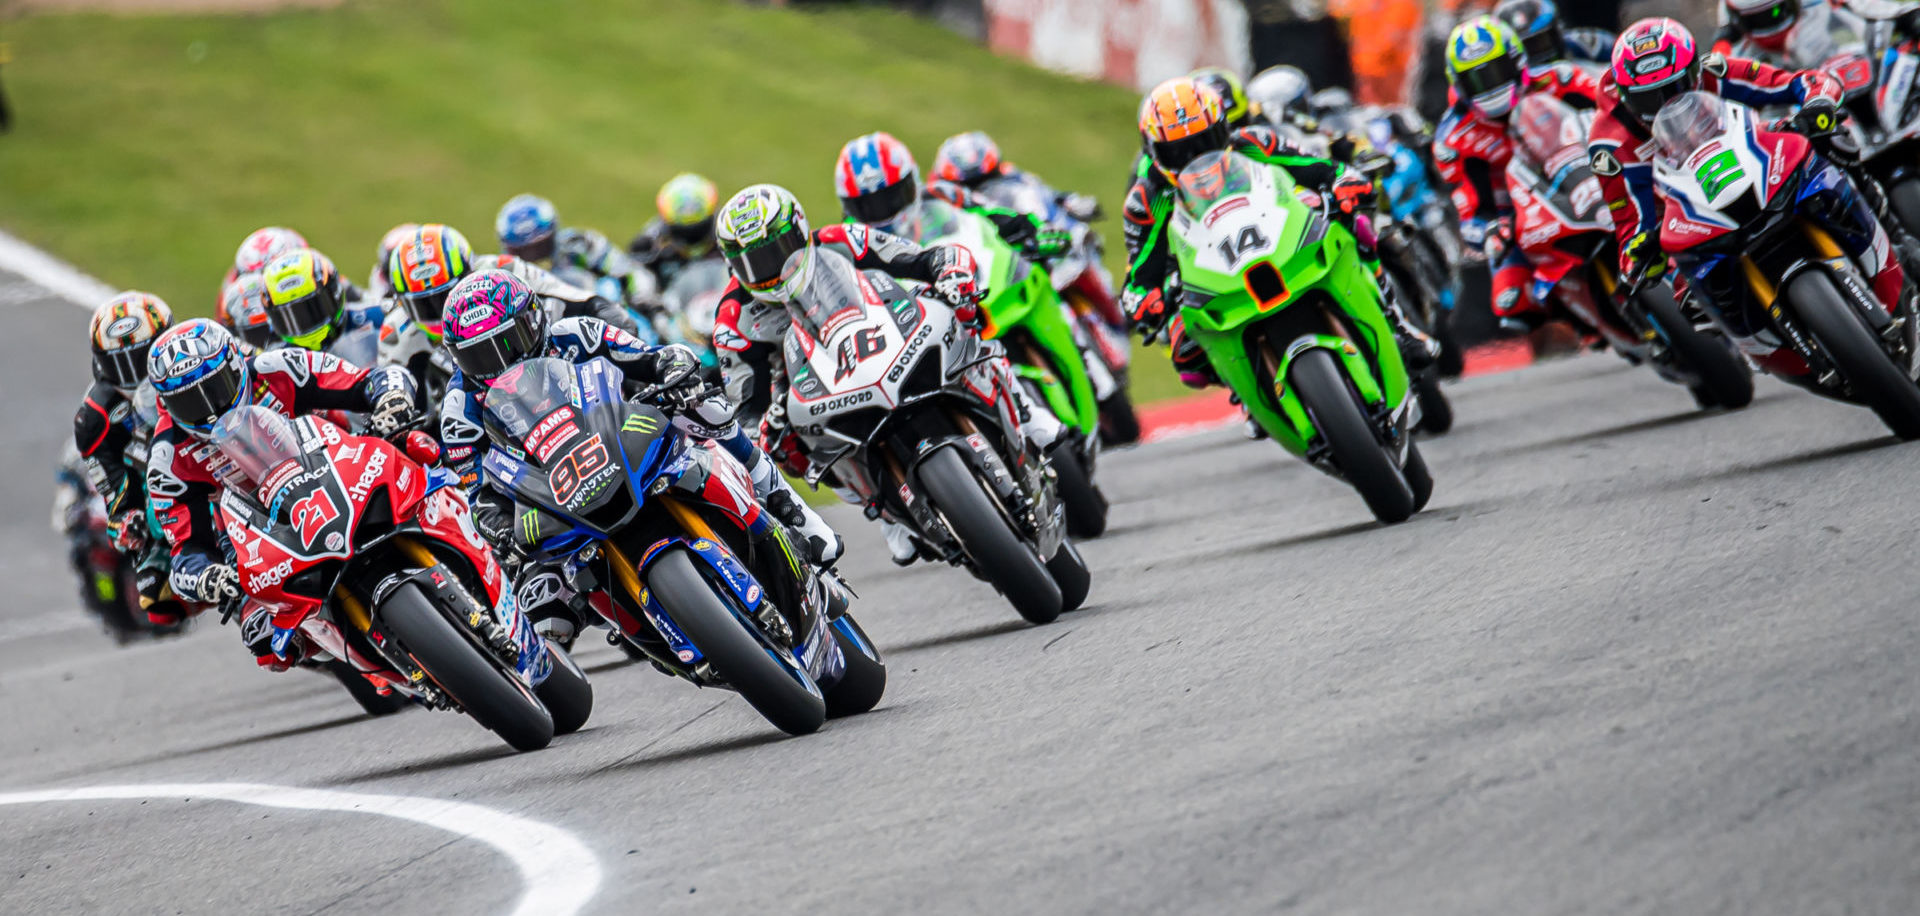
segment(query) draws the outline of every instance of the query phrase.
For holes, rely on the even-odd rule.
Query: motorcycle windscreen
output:
[[[231,463],[233,471],[252,488],[256,499],[264,506],[274,506],[288,482],[305,470],[306,463],[301,441],[291,422],[277,411],[258,405],[243,405],[227,412],[216,421],[211,437],[212,445]]]
[[[1180,173],[1178,180],[1180,204],[1190,218],[1199,219],[1214,203],[1249,192],[1253,185],[1252,163],[1244,157],[1229,153],[1208,153],[1197,158]]]

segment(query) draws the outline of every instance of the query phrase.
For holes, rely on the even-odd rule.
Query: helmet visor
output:
[[[95,375],[99,380],[116,388],[130,389],[138,386],[147,376],[148,357],[152,344],[152,339],[139,344],[110,351],[95,351],[94,356]]]
[[[872,192],[855,197],[842,197],[843,208],[847,216],[861,223],[872,224],[886,223],[894,219],[918,199],[918,185],[911,176]]]
[[[689,224],[668,224],[667,231],[670,237],[683,247],[691,248],[705,245],[711,241],[714,235],[714,219],[710,217],[704,220]]]
[[[340,310],[340,305],[327,290],[322,289],[312,294],[286,303],[270,304],[267,309],[268,326],[273,333],[283,338],[292,339],[310,335],[327,327],[334,321]]]
[[[236,357],[228,360],[226,364],[191,384],[178,390],[159,394],[159,398],[175,422],[188,429],[200,432],[209,431],[216,420],[237,405],[240,399],[243,378],[242,359]]]
[[[488,381],[498,376],[512,366],[539,352],[544,344],[541,304],[535,301],[523,309],[510,321],[480,336],[450,343],[454,360],[464,374],[479,381]]]
[[[734,274],[748,290],[759,292],[771,289],[781,282],[783,270],[788,260],[793,254],[806,248],[809,240],[799,226],[790,226],[771,237],[728,255],[727,259]]]
[[[1177,140],[1155,141],[1150,144],[1150,153],[1156,165],[1170,175],[1176,175],[1194,160],[1207,153],[1224,151],[1228,145],[1228,127],[1223,119],[1199,132]]]
[[[449,285],[440,289],[416,294],[412,293],[400,296],[400,300],[409,317],[415,325],[431,334],[438,335],[443,324],[445,302],[453,286]]]
[[[1561,60],[1565,57],[1565,42],[1560,26],[1556,23],[1523,38],[1522,42],[1528,63],[1534,66],[1539,66]]]
[[[1795,0],[1783,0],[1764,9],[1737,14],[1738,24],[1741,30],[1747,34],[1757,38],[1773,37],[1791,28],[1797,20],[1800,4]]]
[[[1510,54],[1501,56],[1458,73],[1456,78],[1459,94],[1466,97],[1473,98],[1500,91],[1511,91],[1521,78],[1521,63],[1515,56]]]
[[[1651,123],[1660,110],[1670,101],[1693,90],[1698,84],[1699,69],[1697,61],[1693,66],[1663,83],[1649,87],[1621,88],[1620,98],[1624,107],[1643,123]]]

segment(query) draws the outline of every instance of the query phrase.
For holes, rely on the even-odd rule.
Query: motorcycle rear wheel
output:
[[[1391,524],[1404,521],[1416,511],[1415,493],[1390,453],[1379,440],[1356,395],[1333,356],[1322,348],[1310,348],[1295,358],[1288,369],[1288,385],[1296,390],[1321,437],[1325,439],[1332,453],[1332,460],[1346,480],[1357,490],[1379,522]]]
[[[1069,534],[1078,538],[1090,539],[1099,537],[1107,529],[1108,502],[1089,475],[1076,442],[1063,442],[1051,453],[1049,460],[1056,473],[1058,491],[1064,507]]]
[[[1785,290],[1796,314],[1859,398],[1902,440],[1920,439],[1920,389],[1881,348],[1861,318],[1835,288],[1833,279],[1821,270],[1808,270],[1795,277]]]
[[[973,562],[974,566],[1007,597],[1021,617],[1037,625],[1056,620],[1064,606],[1062,590],[1033,551],[1017,534],[962,458],[950,448],[943,448],[928,456],[918,468],[917,477],[941,516]]]
[[[555,730],[554,720],[532,691],[485,653],[474,641],[457,630],[440,609],[428,599],[417,584],[409,582],[396,588],[375,612],[385,629],[399,641],[414,661],[477,722],[491,730],[519,751],[544,749],[551,741]]]
[[[720,587],[702,575],[684,547],[665,550],[647,570],[647,583],[655,598],[667,609],[672,620],[733,689],[776,728],[793,736],[817,732],[827,716],[825,698],[809,690],[782,661],[778,660],[719,593]]]

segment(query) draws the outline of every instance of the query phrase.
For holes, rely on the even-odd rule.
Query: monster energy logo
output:
[[[530,509],[522,513],[519,519],[519,525],[521,538],[524,543],[533,544],[538,543],[541,526],[540,512]]]
[[[659,427],[659,422],[656,418],[643,414],[636,413],[628,416],[621,427],[623,431],[634,431],[646,434],[651,434],[657,431]]]

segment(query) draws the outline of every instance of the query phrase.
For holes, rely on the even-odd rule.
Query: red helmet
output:
[[[1729,22],[1733,24],[1756,45],[1777,52],[1784,51],[1789,43],[1799,20],[1801,9],[1800,0],[1724,0],[1725,13]]]
[[[937,152],[932,171],[935,178],[963,185],[969,185],[1000,173],[1004,164],[998,147],[985,132],[973,131],[952,136],[943,142]]]
[[[267,227],[253,231],[245,238],[236,252],[234,270],[236,275],[261,271],[270,260],[288,251],[309,247],[307,241],[296,231],[281,227]]]
[[[917,165],[906,145],[886,132],[877,132],[850,140],[840,152],[835,171],[835,186],[846,217],[890,232],[910,218],[918,203],[920,182]]]

